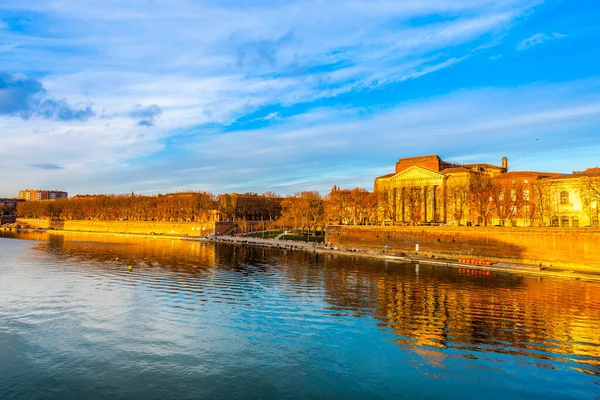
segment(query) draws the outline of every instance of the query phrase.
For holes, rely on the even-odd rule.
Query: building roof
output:
[[[499,176],[503,177],[507,177],[506,178],[519,176],[536,177],[556,177],[562,175],[559,173],[542,172],[532,171],[509,171]]]
[[[573,173],[569,174],[553,174],[557,176],[551,176],[552,178],[563,179],[574,179],[584,177],[600,177],[600,168],[596,167],[592,168],[589,168],[583,171],[573,171]]]
[[[573,171],[572,175],[583,176],[593,176],[600,175],[600,168],[598,167],[594,167],[592,168],[587,168],[586,170],[582,171]]]
[[[462,167],[453,167],[445,168],[443,171],[444,175],[445,173],[460,172],[471,172],[473,171],[469,169],[461,166]]]
[[[400,163],[407,164],[419,162],[441,160],[439,156],[436,154],[431,154],[433,155],[417,156],[413,157],[401,158],[397,161]]]
[[[392,173],[391,173],[381,176],[375,178],[376,180],[379,179],[383,179],[391,177],[397,174],[394,172]]]
[[[481,167],[497,169],[504,169],[500,166],[484,163],[475,163],[471,164],[467,164],[461,165],[466,168],[477,167]]]

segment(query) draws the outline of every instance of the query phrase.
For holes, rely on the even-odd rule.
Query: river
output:
[[[0,399],[311,399],[415,399],[597,399],[600,394],[600,283],[397,263],[344,256],[153,238],[132,238],[85,234],[7,234],[0,238]]]

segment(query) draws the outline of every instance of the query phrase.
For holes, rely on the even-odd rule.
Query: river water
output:
[[[405,264],[341,256],[161,239],[139,239],[79,234],[66,235],[22,234],[16,238],[0,237],[0,399],[263,399],[280,398],[375,399],[379,398],[468,399],[598,399],[600,395],[600,283]]]

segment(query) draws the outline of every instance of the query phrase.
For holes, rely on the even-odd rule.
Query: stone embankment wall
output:
[[[419,244],[419,255],[459,258],[458,257],[487,258],[497,261],[550,265],[575,269],[600,271],[600,229],[580,228],[563,229],[557,228],[475,227],[391,227],[369,226],[331,226],[327,228],[326,240],[338,246],[382,250],[389,245],[389,252],[404,252],[408,254],[415,254],[415,245]]]
[[[59,230],[90,232],[123,233],[138,234],[172,235],[183,236],[205,236],[213,233],[214,229],[214,222],[174,222],[126,221],[99,221],[77,220],[67,220],[23,219],[19,218],[17,222],[40,228],[49,228]]]

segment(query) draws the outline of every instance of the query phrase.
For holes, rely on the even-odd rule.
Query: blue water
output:
[[[220,399],[322,398],[333,399],[421,398],[426,399],[597,399],[600,394],[600,283],[476,272],[354,258],[159,239],[127,239],[94,235],[21,235],[22,240],[0,237],[0,399]]]

